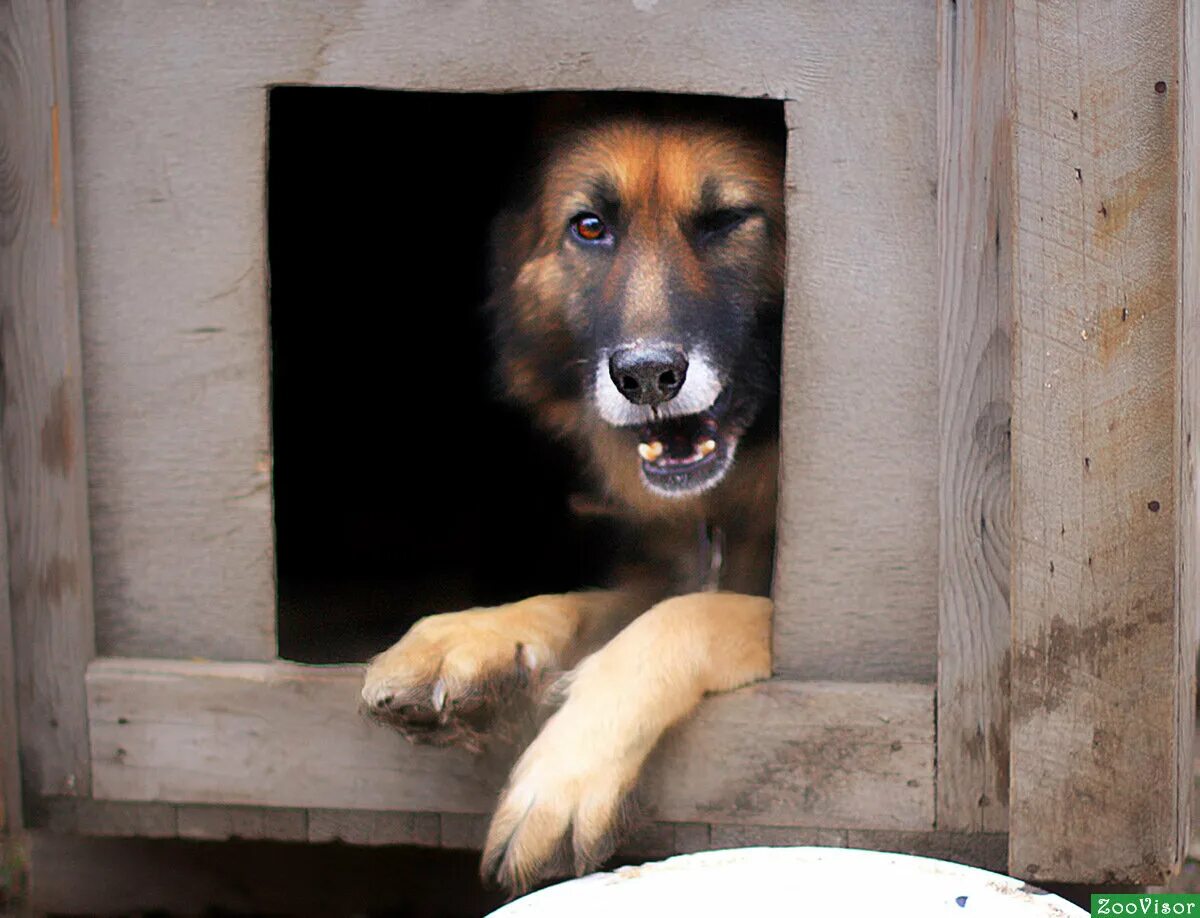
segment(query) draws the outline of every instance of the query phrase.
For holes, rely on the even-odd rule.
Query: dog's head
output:
[[[712,120],[624,118],[610,119],[559,137],[541,161],[530,202],[498,221],[494,296],[502,372],[508,392],[554,429],[607,444],[605,463],[636,469],[641,486],[665,498],[696,495],[719,484],[731,468],[740,440],[773,404],[778,386],[777,354],[785,256],[781,153],[776,144]]]

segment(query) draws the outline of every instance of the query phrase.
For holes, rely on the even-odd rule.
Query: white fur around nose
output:
[[[702,350],[689,354],[689,363],[683,386],[674,398],[654,407],[632,403],[618,390],[610,375],[608,356],[602,357],[597,365],[595,377],[595,401],[601,417],[613,426],[627,426],[640,425],[655,419],[685,416],[704,411],[711,407],[721,392],[721,383],[707,355]]]

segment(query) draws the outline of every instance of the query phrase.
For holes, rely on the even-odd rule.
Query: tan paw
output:
[[[477,751],[497,720],[511,705],[522,702],[537,688],[544,673],[557,670],[562,636],[540,614],[534,599],[508,606],[431,616],[418,621],[399,642],[369,662],[361,694],[365,711],[372,717],[391,726],[414,741],[437,745],[457,744]]]
[[[502,795],[490,827],[483,856],[482,873],[485,879],[493,880],[516,894],[525,891],[540,879],[572,873],[579,875],[595,868],[610,856],[625,822],[625,805],[635,784],[644,755],[606,735],[604,728],[580,709],[588,706],[566,702],[520,758]]]
[[[517,893],[542,878],[567,872],[584,873],[609,857],[622,823],[623,804],[634,788],[642,765],[664,731],[693,711],[706,691],[726,691],[770,675],[770,600],[734,594],[704,593],[671,598],[654,606],[581,664],[568,677],[567,699],[519,760],[500,799],[485,846],[483,873]]]

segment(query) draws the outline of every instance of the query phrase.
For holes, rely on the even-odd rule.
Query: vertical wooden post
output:
[[[1186,833],[1185,780],[1190,767],[1192,707],[1180,685],[1191,681],[1193,647],[1177,595],[1177,342],[1178,62],[1179,0],[1014,0],[1014,308],[1013,523],[1010,870],[1026,878],[1083,882],[1159,882],[1178,864]]]
[[[965,831],[1004,831],[1007,827],[1009,743],[1008,717],[1010,516],[1011,314],[1010,136],[1008,112],[1011,38],[1009,5],[988,0],[939,0],[939,264],[940,272],[939,393],[940,467],[938,735],[937,827]]]
[[[0,354],[3,388],[2,406],[3,478],[8,544],[8,567],[25,790],[41,795],[87,795],[90,786],[84,671],[93,654],[92,579],[88,525],[76,272],[68,68],[63,0],[11,0],[0,5]]]

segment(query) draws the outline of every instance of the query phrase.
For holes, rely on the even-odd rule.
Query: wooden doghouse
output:
[[[4,598],[0,610],[6,819],[72,833],[477,845],[497,788],[468,754],[412,747],[356,715],[359,666],[309,667],[277,658],[266,221],[268,96],[273,86],[369,87],[431,93],[628,90],[777,99],[786,120],[789,249],[773,681],[711,700],[657,752],[642,794],[653,820],[638,841],[647,854],[757,843],[823,843],[939,853],[1041,880],[1157,882],[1179,864],[1187,831],[1198,592],[1196,490],[1198,248],[1198,16],[1183,0],[865,0],[739,4],[643,0],[626,3],[225,3],[15,0],[0,7],[0,348],[3,365]]]

